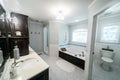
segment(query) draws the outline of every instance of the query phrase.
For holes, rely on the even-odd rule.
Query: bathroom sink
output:
[[[31,69],[35,69],[36,67],[36,66],[40,65],[40,61],[38,59],[34,58],[27,58],[29,59],[22,60],[18,62],[17,62],[15,66],[11,68],[11,73],[10,71],[11,75],[10,73],[11,79],[15,78],[15,79],[21,76],[22,76],[22,77],[26,75],[26,72],[28,72],[27,75]]]
[[[17,66],[24,70],[24,69],[28,69],[28,67],[31,68],[38,64],[39,62],[39,60],[35,58],[29,58],[27,59],[26,59],[20,62],[18,62],[16,66]]]
[[[14,67],[16,70],[21,71],[22,69],[22,71],[31,69],[32,68],[38,65],[39,65],[40,61],[38,59],[34,58],[27,58],[29,59],[22,60],[17,62]]]

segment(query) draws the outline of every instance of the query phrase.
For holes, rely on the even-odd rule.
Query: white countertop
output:
[[[24,60],[22,61],[29,59],[35,59],[37,61],[36,65],[33,61],[32,63],[30,62],[32,64],[28,65],[30,64],[21,64],[23,65],[19,67],[19,66],[17,67],[21,68],[22,67],[21,71],[20,69],[20,74],[19,74],[21,78],[21,79],[18,80],[26,80],[31,78],[36,75],[49,68],[49,66],[38,54],[33,51],[30,51],[30,54],[25,56],[20,57],[20,59],[16,61],[19,61]],[[1,75],[1,80],[17,80],[15,79],[10,79],[10,74],[9,74],[11,66],[11,65],[14,61],[14,59],[10,59],[6,62],[5,67],[5,69],[2,76]]]

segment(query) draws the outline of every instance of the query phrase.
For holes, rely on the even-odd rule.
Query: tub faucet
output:
[[[82,55],[84,58],[84,51],[82,51]]]

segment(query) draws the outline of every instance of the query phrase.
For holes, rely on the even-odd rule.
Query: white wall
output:
[[[59,41],[59,37],[58,34],[59,36],[59,31],[58,31],[61,24],[61,22],[57,21],[49,21],[49,29],[48,27],[49,31],[49,55],[52,57],[58,57],[58,47]]]
[[[95,55],[94,54],[95,59],[96,59],[100,61],[100,51],[102,48],[106,48],[109,44],[110,49],[113,49],[115,54],[114,59],[113,57],[114,63],[113,62],[114,67],[112,68],[117,69],[119,67],[120,69],[120,45],[118,44],[110,44],[100,43],[96,43],[95,46],[95,51],[94,49]]]
[[[30,46],[37,52],[43,52],[43,27],[42,23],[33,21],[31,20],[29,20],[28,23],[29,32],[29,36]],[[39,35],[39,33],[40,33],[40,34]]]
[[[58,33],[59,35],[58,30],[61,24],[59,23],[61,22],[55,21],[49,21],[49,43],[52,44],[58,44]]]
[[[112,5],[118,2],[119,1],[120,1],[120,0],[114,0],[115,1],[111,0],[95,0],[89,7],[89,13],[88,26],[89,30],[88,28],[88,41],[87,52],[88,54],[86,56],[85,71],[86,77],[85,76],[86,79],[84,80],[92,80],[92,61],[93,55],[92,54],[94,51],[95,35],[96,27],[94,26],[95,24],[93,23],[96,23],[92,20],[95,19],[95,15],[96,15],[105,9],[110,7]]]
[[[69,43],[69,26],[63,23],[62,22],[59,28],[59,45],[65,45]]]
[[[120,21],[119,17],[120,19],[120,14],[111,14],[113,15],[103,16],[101,18],[101,15],[98,19],[97,24],[97,33],[96,38],[97,36],[96,40],[97,38],[96,42],[100,42],[100,38],[102,33],[100,32],[102,32],[101,29],[105,26],[112,25],[116,25],[120,26]]]
[[[77,29],[82,29],[80,28],[84,29],[88,29],[88,20],[82,20],[84,21],[77,22],[70,25],[70,29],[69,32],[70,30],[69,34],[70,32],[69,37],[70,41],[69,39],[69,44],[77,44],[75,43],[73,43],[72,40],[72,35],[73,31]],[[78,42],[77,45],[83,45],[84,46],[86,44],[80,44]]]
[[[106,16],[98,18],[98,23],[97,30],[96,35],[97,33],[96,39],[97,37],[95,46],[94,50],[96,59],[95,57],[95,59],[100,60],[100,50],[103,48],[107,48],[108,45],[111,49],[113,49],[115,54],[114,59],[114,69],[116,65],[117,66],[120,66],[120,57],[119,59],[120,54],[120,50],[119,47],[120,49],[120,44],[113,43],[109,44],[111,43],[101,43],[100,40],[101,35],[101,31],[100,31],[103,26],[110,25],[112,24],[120,26],[120,22],[119,24],[120,20],[120,14],[113,14],[113,15],[105,17]],[[120,34],[120,33],[118,34],[119,36]]]
[[[59,29],[62,29],[64,26],[66,28],[65,33],[68,29],[67,30],[68,27],[61,21],[49,21],[49,28],[48,26],[49,32],[49,55],[52,57],[58,57],[59,41],[59,36],[60,38],[59,34],[61,30]],[[64,31],[63,30],[63,32],[64,32]],[[61,36],[62,36],[62,35],[61,34]]]

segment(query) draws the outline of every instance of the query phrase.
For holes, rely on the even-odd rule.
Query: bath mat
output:
[[[64,60],[57,60],[56,63],[59,68],[67,72],[73,72],[75,69],[74,65]]]

